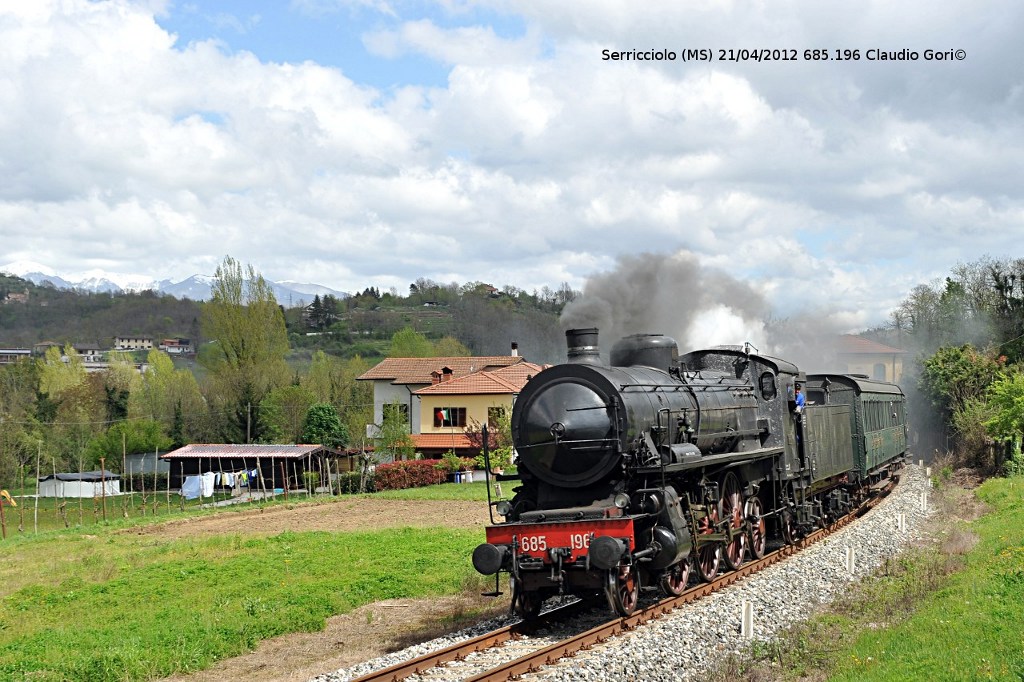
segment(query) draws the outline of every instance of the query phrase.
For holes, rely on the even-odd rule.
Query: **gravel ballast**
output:
[[[730,654],[741,651],[757,640],[770,640],[777,632],[813,614],[821,605],[832,602],[848,590],[851,583],[872,574],[886,560],[920,537],[920,530],[929,511],[922,507],[922,496],[930,490],[922,468],[914,465],[903,468],[900,485],[883,501],[862,518],[786,560],[640,628],[526,676],[522,680],[581,680],[592,682],[632,680],[679,681],[704,679],[708,671]],[[346,669],[317,676],[310,682],[347,682],[369,672],[434,651],[508,623],[503,619],[497,619]],[[471,674],[458,665],[430,673],[429,680],[460,680]],[[753,637],[742,637],[741,628],[743,602],[749,602],[753,610]],[[854,555],[853,571],[847,567],[850,547]],[[554,640],[563,635],[555,630],[547,634]]]

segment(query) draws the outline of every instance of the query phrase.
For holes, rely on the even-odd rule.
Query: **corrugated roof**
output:
[[[301,458],[327,449],[320,445],[281,445],[259,444],[238,445],[228,444],[190,444],[162,455],[160,459],[191,458],[241,458],[245,457],[258,458]]]
[[[479,356],[475,357],[395,358],[387,358],[360,376],[358,380],[389,380],[396,384],[432,384],[431,374],[434,372],[441,373],[444,367],[450,368],[454,377],[464,376],[475,372],[492,370],[522,362],[523,356]]]
[[[861,337],[853,335],[841,335],[839,339],[837,351],[844,354],[905,354],[907,351],[895,348]]]
[[[492,371],[481,371],[433,385],[414,391],[414,395],[468,395],[491,394],[512,394],[520,392],[528,379],[544,369],[535,363],[522,362]]]

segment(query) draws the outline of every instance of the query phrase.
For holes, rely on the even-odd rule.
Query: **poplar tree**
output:
[[[288,382],[289,372],[285,359],[289,347],[284,317],[269,284],[251,265],[245,267],[227,255],[216,271],[211,288],[213,298],[202,307],[201,321],[203,337],[212,340],[211,348],[200,355],[200,361],[210,373],[216,400],[229,416],[226,438],[239,441],[258,441],[263,430],[257,406],[271,390]]]

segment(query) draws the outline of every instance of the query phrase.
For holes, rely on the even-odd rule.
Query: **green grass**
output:
[[[944,585],[922,601],[910,617],[896,625],[861,634],[849,649],[840,654],[834,680],[1024,680],[1024,478],[990,479],[977,490],[978,497],[992,507],[992,511],[972,523],[970,528],[979,538],[977,545],[964,556],[965,564],[963,570],[951,575]]]
[[[488,493],[486,484],[482,481],[469,483],[447,483],[430,486],[373,493],[369,496],[385,499],[416,500],[457,500],[480,501],[485,508]],[[502,482],[504,497],[510,497],[511,491],[510,482]],[[492,482],[492,499],[494,494]]]
[[[829,611],[793,628],[773,641],[757,645],[749,655],[728,660],[709,680],[745,678],[797,680],[809,678],[847,681],[964,680],[1024,680],[1024,478],[987,480],[975,493],[988,506],[986,514],[969,523],[958,521],[955,516],[973,506],[970,497],[944,486],[936,493],[946,508],[933,520],[942,539],[934,548],[910,551],[885,563],[878,575],[852,589],[847,599],[831,607]]]
[[[8,538],[21,534],[33,534],[68,528],[81,528],[104,523],[103,502],[102,498],[37,498],[15,496],[16,507],[3,507]],[[147,495],[146,504],[142,504],[142,496],[138,493],[106,497],[106,524],[132,525],[137,522],[148,520],[166,520],[174,516],[202,514],[205,505],[231,497],[227,494],[219,493],[215,497],[184,501],[175,491],[168,496],[165,492]]]
[[[359,533],[289,532],[267,538],[249,538],[242,534],[190,540],[168,540],[131,534],[100,524],[83,533],[82,529],[16,537],[5,542],[0,557],[0,680],[146,680],[207,667],[215,660],[248,651],[261,639],[289,632],[322,630],[326,618],[381,599],[458,593],[477,578],[467,558],[480,541],[479,532],[447,529],[398,529]]]

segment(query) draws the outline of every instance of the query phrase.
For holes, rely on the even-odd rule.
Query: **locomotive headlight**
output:
[[[511,506],[510,502],[506,501],[500,501],[496,503],[495,508],[498,514],[502,516],[508,516],[511,511]]]
[[[620,509],[625,509],[629,506],[630,502],[630,498],[628,494],[624,493],[617,493],[614,498],[614,505]]]

